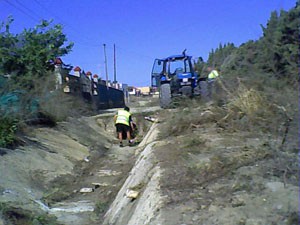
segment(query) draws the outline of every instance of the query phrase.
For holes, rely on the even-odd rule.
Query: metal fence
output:
[[[122,90],[114,89],[116,88],[107,87],[106,85],[102,84],[97,84],[97,95],[93,95],[92,100],[97,109],[102,109],[115,108],[124,107],[125,105],[124,97],[124,93]]]

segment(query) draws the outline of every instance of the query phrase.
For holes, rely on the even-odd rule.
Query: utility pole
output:
[[[116,76],[116,52],[115,43],[114,45],[114,82],[112,83],[116,84],[117,83]]]
[[[105,63],[106,78],[106,85],[108,89],[108,78],[107,63],[106,48],[106,44],[103,44],[104,49]]]

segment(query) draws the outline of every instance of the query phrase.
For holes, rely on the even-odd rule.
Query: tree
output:
[[[265,72],[274,74],[277,72],[278,66],[278,60],[280,57],[280,55],[277,48],[275,47],[279,44],[278,42],[280,38],[281,34],[279,29],[278,28],[279,21],[280,19],[277,12],[275,11],[271,13],[271,16],[267,24],[267,28],[261,25],[261,27],[263,31],[263,37],[259,42],[259,51],[260,51],[258,63],[260,68]]]
[[[282,77],[288,78],[291,83],[296,83],[297,79],[298,69],[299,61],[299,41],[300,33],[299,26],[300,6],[298,2],[295,8],[288,13],[283,12],[282,20],[280,21],[280,25],[281,35],[279,40],[281,44],[278,49],[281,53],[280,63],[281,67],[280,66],[279,76]]]
[[[39,81],[48,77],[53,68],[49,62],[57,57],[65,55],[71,51],[73,43],[65,44],[67,40],[66,36],[62,31],[62,26],[58,24],[53,26],[51,21],[43,20],[40,24],[33,28],[29,29],[25,29],[22,33],[14,35],[10,33],[9,28],[13,21],[13,18],[9,17],[7,22],[1,24],[0,31],[0,73],[9,74],[14,85],[26,90],[36,89],[35,88]]]
[[[246,76],[250,75],[254,73],[269,77],[287,81],[293,85],[297,84],[298,77],[299,53],[299,42],[300,32],[299,27],[300,5],[300,1],[297,1],[295,7],[288,11],[281,10],[280,13],[275,11],[271,13],[270,18],[266,26],[267,27],[261,26],[263,31],[263,35],[259,40],[255,41],[251,40],[236,48],[231,44],[225,45],[221,45],[210,53],[207,64],[221,68],[222,73],[230,74],[234,73]]]
[[[236,48],[233,43],[230,43],[222,45],[221,43],[220,43],[218,48],[217,48],[209,53],[208,62],[207,62],[209,66],[212,66],[217,68],[221,68],[222,65],[229,55],[230,56],[236,49]]]
[[[195,71],[197,71],[199,77],[201,77],[202,74],[205,66],[205,63],[202,57],[200,57],[196,60],[198,61],[194,61],[194,67]]]

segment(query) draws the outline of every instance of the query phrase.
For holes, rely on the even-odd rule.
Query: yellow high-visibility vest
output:
[[[209,79],[214,79],[218,77],[219,75],[217,71],[215,70],[213,70],[209,73],[208,78]]]
[[[116,124],[124,124],[128,126],[130,125],[129,123],[129,119],[131,115],[128,111],[124,110],[119,110],[117,115]]]

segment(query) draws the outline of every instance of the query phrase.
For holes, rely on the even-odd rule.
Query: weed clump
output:
[[[48,214],[46,213],[40,213],[36,212],[34,213],[16,206],[13,206],[8,203],[0,203],[0,215],[2,219],[7,223],[4,224],[14,224],[18,225],[29,224],[36,225],[34,224],[45,225],[50,225],[48,224],[55,225],[60,225],[62,224],[58,222],[56,217]]]
[[[96,203],[94,213],[95,211],[96,216],[97,215],[103,214],[108,208],[109,206],[109,203],[107,202],[100,202],[100,201]]]
[[[18,127],[18,120],[15,119],[11,117],[4,117],[0,118],[0,147],[8,147],[13,145],[17,140],[16,131],[17,133]]]

